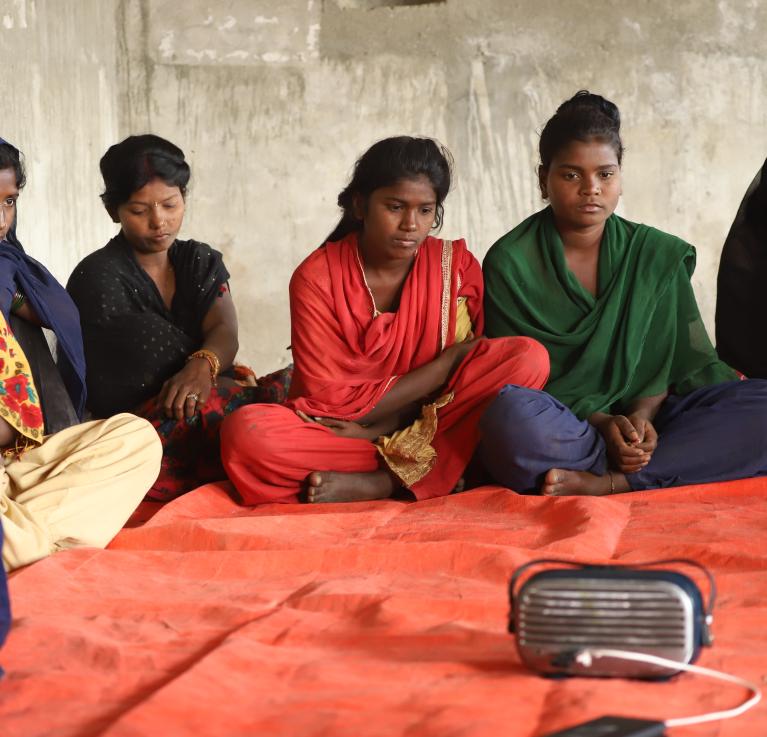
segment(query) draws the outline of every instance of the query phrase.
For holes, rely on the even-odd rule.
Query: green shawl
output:
[[[562,241],[556,228],[550,207],[525,220],[491,247],[484,261],[486,334],[490,337],[513,335],[531,336],[547,346],[551,362],[551,377],[545,389],[583,419],[595,412],[624,412],[633,400],[666,392],[685,394],[697,388],[738,378],[736,372],[719,360],[703,325],[690,281],[695,265],[695,248],[676,237],[613,215],[606,222],[598,262],[598,297],[592,296],[577,280],[566,264]]]

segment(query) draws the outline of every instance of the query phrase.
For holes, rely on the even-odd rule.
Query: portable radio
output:
[[[694,561],[675,559],[626,566],[585,564],[553,559],[539,559],[522,566],[515,571],[509,584],[510,604],[509,631],[515,634],[517,647],[522,661],[533,670],[549,675],[613,676],[643,678],[668,678],[680,669],[649,662],[653,656],[684,663],[694,662],[702,647],[713,643],[710,630],[715,593],[714,580],[708,570]],[[708,581],[709,596],[706,605],[699,587],[685,574],[669,569],[669,565],[680,565],[703,572]],[[580,654],[592,650],[620,650],[648,657],[647,662],[616,657],[578,658]],[[521,583],[523,576],[538,567],[544,569],[529,576]]]

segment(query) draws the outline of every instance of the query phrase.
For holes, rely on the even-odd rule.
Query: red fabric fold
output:
[[[374,316],[374,302],[366,284],[358,251],[357,234],[353,234],[339,242],[326,244],[310,255],[293,274],[290,285],[292,344],[295,369],[289,406],[313,416],[329,416],[352,420],[362,417],[374,407],[398,377],[435,359],[441,351],[442,241],[428,236],[421,245],[403,287],[398,311]],[[462,239],[453,242],[451,269],[451,294],[447,345],[451,344],[454,333],[458,297],[465,297],[475,332],[480,335],[484,324],[482,309],[483,287],[480,267]]]

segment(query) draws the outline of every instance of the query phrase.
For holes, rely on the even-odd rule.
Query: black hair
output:
[[[3,141],[0,145],[0,170],[9,169],[13,169],[15,173],[16,185],[20,191],[26,184],[26,174],[21,154],[13,145]]]
[[[542,170],[547,170],[556,154],[574,140],[586,142],[593,140],[601,141],[612,146],[615,151],[620,166],[624,150],[620,134],[620,114],[616,105],[602,96],[581,89],[571,98],[561,104],[554,115],[546,123],[540,136],[539,149]]]
[[[356,163],[351,180],[347,186],[338,196],[338,205],[344,210],[341,219],[326,240],[332,242],[337,241],[354,231],[360,230],[362,223],[354,214],[353,201],[355,194],[367,199],[375,190],[393,185],[399,181],[425,176],[430,182],[436,194],[435,228],[441,227],[444,214],[443,204],[451,185],[452,156],[445,146],[432,139],[400,136],[381,140],[372,145]]]
[[[156,135],[145,134],[131,136],[117,144],[111,146],[100,160],[100,168],[105,187],[101,198],[108,212],[112,215],[120,205],[128,201],[132,194],[157,177],[170,186],[178,186],[184,197],[191,172],[182,150],[170,142]]]

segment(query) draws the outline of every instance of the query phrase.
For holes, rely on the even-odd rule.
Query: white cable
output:
[[[738,707],[716,712],[712,712],[697,716],[669,719],[663,723],[668,727],[687,726],[731,718],[741,715],[761,701],[761,691],[757,685],[745,679],[726,673],[703,667],[651,655],[622,650],[606,649],[585,649],[576,656],[575,660],[586,667],[590,666],[593,658],[599,658],[608,657],[618,659],[648,663],[666,668],[685,671],[721,680],[739,685],[751,691],[753,695]]]

